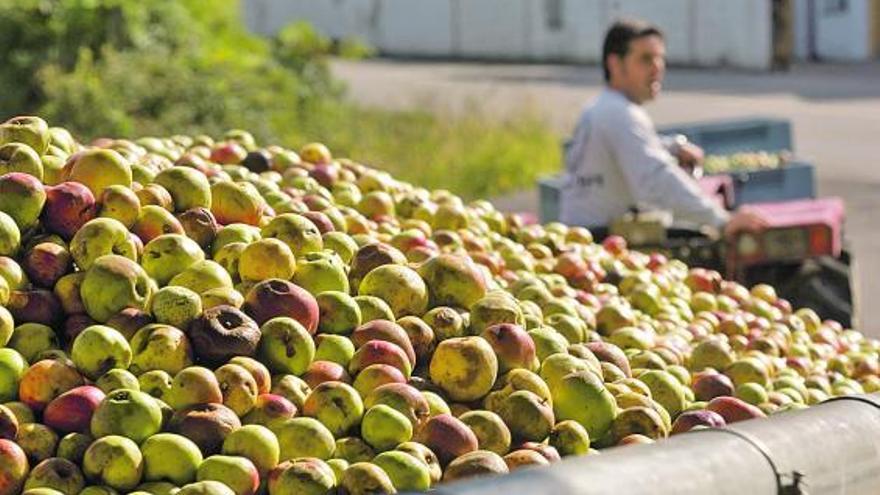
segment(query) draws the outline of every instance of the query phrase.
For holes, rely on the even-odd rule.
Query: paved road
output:
[[[820,194],[843,196],[848,207],[847,233],[858,263],[859,329],[880,338],[880,63],[856,65],[803,65],[785,73],[757,73],[701,69],[671,69],[661,98],[647,108],[658,125],[759,115],[788,118],[793,122],[796,154],[816,164]],[[602,88],[602,76],[599,68],[562,65],[458,63],[438,62],[374,60],[359,62],[333,62],[334,72],[348,83],[351,98],[361,103],[391,108],[428,107],[439,113],[469,112],[475,102],[483,111],[498,118],[512,118],[524,110],[540,113],[561,136],[569,134],[582,106]],[[536,191],[525,191],[494,200],[500,207],[537,210]]]

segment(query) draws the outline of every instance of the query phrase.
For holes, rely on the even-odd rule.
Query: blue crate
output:
[[[815,167],[810,163],[795,161],[786,164],[777,169],[755,170],[728,174],[733,178],[734,194],[733,208],[746,204],[812,198],[816,197]],[[542,224],[559,220],[560,200],[561,190],[564,178],[560,175],[539,179],[539,217]]]
[[[658,128],[658,133],[665,135],[678,134],[683,134],[692,142],[704,149],[706,154],[717,155],[726,155],[738,152],[758,151],[775,152],[787,150],[794,152],[790,121],[781,119],[751,118],[745,119],[675,125]]]
[[[795,161],[789,162],[777,169],[762,169],[743,172],[735,172],[728,174],[733,178],[734,192],[734,207],[746,204],[812,198],[816,198],[815,173],[815,167],[810,163]]]

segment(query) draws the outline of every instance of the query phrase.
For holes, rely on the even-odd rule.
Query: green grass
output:
[[[0,118],[20,114],[40,114],[52,125],[67,127],[85,143],[98,136],[129,138],[205,133],[218,136],[230,128],[247,129],[263,144],[278,144],[296,149],[308,141],[324,141],[338,157],[347,157],[388,171],[396,177],[424,187],[448,189],[468,199],[489,197],[532,186],[538,176],[557,170],[560,162],[558,139],[535,113],[527,111],[501,121],[487,115],[474,103],[456,118],[430,112],[430,104],[420,105],[418,110],[397,111],[359,106],[345,99],[342,83],[332,76],[328,62],[330,56],[369,57],[371,49],[354,39],[335,43],[307,24],[294,22],[269,39],[250,34],[239,20],[239,0],[156,0],[148,5],[139,1],[34,0],[0,1],[0,57],[6,64],[0,74]]]
[[[330,146],[336,156],[345,156],[387,171],[397,178],[431,189],[444,188],[469,199],[491,197],[517,190],[534,187],[537,178],[560,169],[559,137],[535,113],[525,112],[512,118],[498,120],[484,114],[475,106],[464,116],[452,117],[435,114],[425,110],[392,111],[349,104],[320,115],[311,115],[303,129],[284,136],[285,144],[292,145],[311,140],[321,141]]]

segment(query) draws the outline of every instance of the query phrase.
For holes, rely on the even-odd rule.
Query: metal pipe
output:
[[[873,495],[880,493],[880,395],[835,398],[816,407],[778,416],[768,421],[750,421],[731,425],[729,429],[761,442],[776,467],[781,489],[786,493]]]
[[[794,411],[765,419],[738,423],[722,429],[704,430],[675,436],[653,445],[641,445],[610,449],[597,456],[571,458],[549,467],[522,469],[504,476],[467,480],[438,487],[435,493],[443,495],[524,494],[530,495],[671,494],[771,495],[776,494],[843,494],[852,495],[880,493],[880,395],[835,398],[803,411]]]

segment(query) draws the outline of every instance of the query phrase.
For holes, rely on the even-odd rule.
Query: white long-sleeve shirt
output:
[[[605,226],[626,213],[636,204],[672,212],[675,221],[722,227],[728,220],[730,215],[704,194],[694,180],[679,167],[676,160],[665,147],[650,118],[641,106],[630,101],[620,92],[607,88],[586,107],[579,121],[566,157],[566,180],[561,192],[560,221],[572,225]]]

